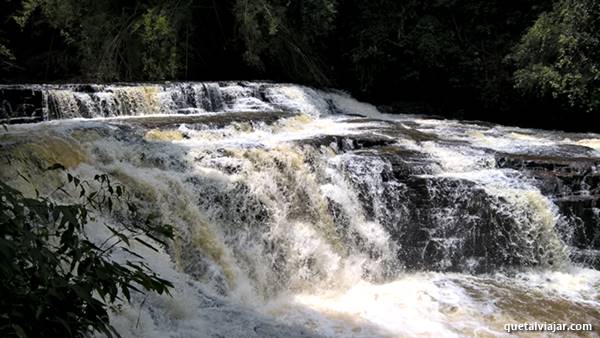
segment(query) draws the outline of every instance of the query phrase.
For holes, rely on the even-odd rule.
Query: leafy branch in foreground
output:
[[[30,198],[6,184],[0,181],[0,310],[0,337],[81,337],[99,331],[110,337],[119,337],[118,332],[110,325],[108,311],[117,308],[118,302],[131,299],[131,291],[143,293],[143,289],[160,294],[168,294],[172,285],[169,281],[162,279],[144,263],[143,257],[131,250],[133,240],[154,250],[158,249],[142,238],[149,237],[162,244],[174,235],[172,227],[167,225],[156,225],[149,216],[145,220],[132,202],[128,201],[123,186],[113,184],[107,175],[97,175],[90,182],[67,173],[67,182],[48,197]],[[95,216],[110,214],[112,219],[122,219],[117,226],[105,225],[112,235],[101,243],[95,243],[86,236],[85,227]],[[110,255],[117,250],[122,250],[135,258],[122,263],[114,262]],[[75,199],[77,203],[59,204],[50,197],[59,192]],[[65,170],[59,163],[47,169],[52,170]],[[79,195],[72,197],[72,191]]]

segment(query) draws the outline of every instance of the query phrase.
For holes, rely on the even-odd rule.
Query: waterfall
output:
[[[71,172],[85,178],[104,172],[123,185],[147,212],[176,228],[177,237],[157,254],[142,246],[135,247],[153,269],[176,285],[172,296],[140,296],[113,315],[112,321],[125,337],[272,337],[472,336],[502,336],[504,323],[535,322],[600,323],[600,135],[563,133],[380,113],[376,107],[356,101],[345,93],[287,84],[248,82],[2,86],[3,115],[15,124],[0,134],[2,180],[32,195],[34,188],[19,176],[30,177],[39,191],[50,191],[60,184],[59,174],[42,170],[53,163],[61,163]],[[99,218],[88,230],[90,236],[100,241],[107,236],[100,224],[115,222],[109,218]],[[116,254],[114,260],[129,259],[125,252]]]

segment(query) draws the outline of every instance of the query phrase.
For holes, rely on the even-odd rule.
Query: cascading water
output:
[[[600,330],[600,237],[600,135],[549,132],[385,114],[342,93],[321,91],[299,86],[267,83],[175,83],[143,85],[82,85],[1,87],[4,115],[12,121],[50,120],[44,123],[11,125],[0,135],[2,180],[31,194],[33,189],[19,175],[31,176],[38,190],[54,189],[60,183],[56,173],[42,170],[55,162],[83,177],[105,172],[123,184],[148,211],[177,229],[176,239],[159,254],[136,246],[154,270],[175,284],[173,296],[137,298],[112,317],[113,324],[126,337],[296,337],[502,336],[504,324],[525,322],[590,323]],[[102,226],[88,228],[89,235],[100,240],[106,237]]]

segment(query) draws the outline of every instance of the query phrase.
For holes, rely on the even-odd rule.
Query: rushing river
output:
[[[321,91],[294,85],[262,83],[181,83],[156,85],[28,86],[0,88],[4,112],[16,121],[45,120],[38,123],[10,125],[0,133],[1,179],[25,192],[50,191],[61,183],[59,174],[42,170],[53,163],[60,163],[82,178],[105,172],[125,186],[148,212],[177,228],[177,238],[159,253],[136,246],[155,271],[176,285],[172,296],[139,296],[112,316],[112,322],[124,337],[492,337],[508,335],[504,325],[522,323],[592,323],[593,331],[554,334],[599,337],[600,325],[600,135],[553,132],[380,113],[374,106],[358,102],[341,92]],[[26,92],[39,99],[39,107],[22,107],[20,116],[11,91]],[[90,236],[100,241],[109,236],[101,223],[111,223],[111,218],[100,218],[87,229]],[[549,336],[550,332],[520,333],[526,337]],[[114,259],[127,259],[125,253],[117,252]],[[32,186],[20,177],[31,177]]]

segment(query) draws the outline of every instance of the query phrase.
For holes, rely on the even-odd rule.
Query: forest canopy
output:
[[[262,79],[341,88],[362,99],[385,105],[393,112],[432,113],[453,117],[564,128],[572,116],[587,117],[600,108],[599,70],[600,4],[592,0],[519,1],[439,0],[376,0],[367,2],[356,0],[164,0],[1,0],[2,4],[0,34],[0,78],[5,82],[91,81],[96,82],[127,81]]]

